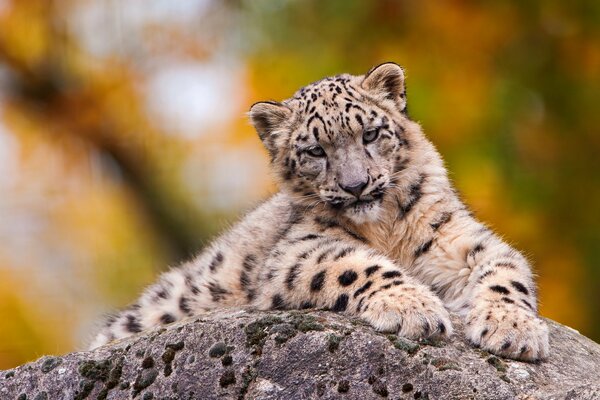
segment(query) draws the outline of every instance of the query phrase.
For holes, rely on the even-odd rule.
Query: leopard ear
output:
[[[290,108],[281,103],[270,101],[264,101],[253,104],[249,110],[249,114],[251,121],[264,145],[273,157],[277,149],[277,144],[283,129],[292,116],[292,112]]]
[[[387,62],[371,69],[365,76],[361,85],[362,88],[370,92],[376,97],[386,100],[393,100],[397,105],[400,112],[407,113],[406,100],[406,95],[404,79],[404,71],[400,66],[392,62]]]

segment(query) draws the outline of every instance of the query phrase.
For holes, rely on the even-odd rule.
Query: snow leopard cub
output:
[[[449,180],[440,155],[415,122],[408,118],[403,69],[394,63],[384,63],[362,76],[338,75],[305,86],[284,102],[260,102],[253,105],[248,115],[271,156],[271,165],[279,180],[280,191],[249,214],[194,259],[163,274],[134,304],[111,318],[93,342],[92,348],[158,325],[166,324],[217,308],[250,305],[262,310],[322,308],[357,316],[381,331],[390,331],[409,338],[452,335],[449,311],[464,317],[466,335],[472,343],[498,355],[530,361],[546,358],[549,350],[547,325],[537,315],[536,287],[527,260],[476,219],[460,201]]]

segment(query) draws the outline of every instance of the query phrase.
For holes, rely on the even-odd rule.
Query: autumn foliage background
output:
[[[600,333],[600,1],[532,1],[482,2],[469,1],[251,0],[127,0],[0,0],[0,369],[11,367],[47,353],[62,353],[83,348],[103,312],[126,305],[162,270],[192,256],[216,233],[273,191],[266,154],[243,114],[255,100],[287,98],[299,87],[325,76],[346,72],[361,74],[376,64],[393,59],[407,69],[409,110],[444,156],[454,181],[473,211],[532,259],[539,275],[541,314],[573,327],[598,342]]]

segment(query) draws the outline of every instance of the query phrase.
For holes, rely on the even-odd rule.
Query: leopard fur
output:
[[[284,102],[261,102],[253,105],[248,115],[269,153],[280,191],[249,214],[194,259],[165,273],[131,306],[109,319],[90,347],[94,348],[155,326],[167,324],[217,308],[245,306],[261,310],[319,308],[358,316],[379,330],[393,332],[408,338],[443,337],[453,333],[449,312],[460,314],[465,320],[465,334],[473,344],[501,356],[530,361],[543,359],[549,354],[548,328],[537,312],[536,286],[527,259],[473,217],[453,188],[439,154],[417,124],[408,117],[403,69],[394,63],[384,63],[362,76],[338,75],[308,85]]]

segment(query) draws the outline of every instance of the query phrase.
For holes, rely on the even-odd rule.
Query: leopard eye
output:
[[[363,141],[365,145],[374,141],[378,138],[379,134],[379,128],[375,128],[364,132],[363,137]]]
[[[321,146],[316,146],[306,149],[306,153],[314,157],[324,157],[326,154],[324,150]]]

